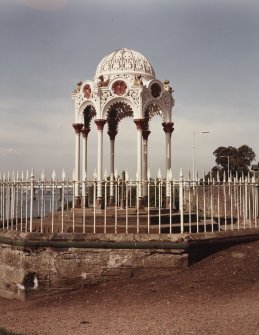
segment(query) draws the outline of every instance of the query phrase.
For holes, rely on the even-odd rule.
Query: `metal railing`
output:
[[[48,181],[43,174],[37,179],[32,171],[31,175],[27,174],[16,175],[8,173],[0,176],[0,228],[28,232],[37,231],[43,233],[68,232],[95,233],[160,233],[195,233],[211,231],[224,231],[257,227],[258,219],[258,196],[259,186],[254,177],[229,178],[229,180],[202,179],[198,180],[185,179],[181,173],[178,180],[158,178],[138,181],[116,177],[112,181],[106,178],[101,182],[95,179],[78,181],[68,179],[63,171],[60,181],[54,172]],[[75,190],[79,190],[81,197],[81,208],[75,208]],[[97,203],[97,187],[102,187],[102,200]],[[140,200],[138,194],[142,195]]]

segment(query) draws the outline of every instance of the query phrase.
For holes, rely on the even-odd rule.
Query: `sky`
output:
[[[239,146],[246,144],[253,148],[259,161],[258,117],[259,103],[258,95],[259,79],[259,0],[133,0],[129,1],[115,0],[0,0],[0,117],[0,171],[20,171],[33,168],[38,176],[43,168],[48,175],[54,169],[59,176],[64,169],[70,177],[74,166],[74,109],[71,94],[78,81],[92,80],[98,64],[104,56],[120,48],[133,49],[143,54],[151,63],[159,80],[169,79],[174,89],[175,105],[172,112],[175,131],[172,135],[172,165],[174,178],[178,178],[180,167],[186,173],[193,168],[193,142],[195,147],[195,168],[201,174],[215,165],[214,150],[219,146]],[[119,172],[128,169],[133,180],[136,173],[137,142],[136,128],[131,118],[120,122],[116,143],[115,165]],[[159,167],[164,172],[165,160],[165,136],[162,129],[160,116],[156,116],[151,122],[149,142],[149,163],[152,177],[156,177]],[[97,128],[93,124],[88,143],[88,177],[90,178],[97,164]],[[104,129],[104,167],[109,173],[109,138]]]

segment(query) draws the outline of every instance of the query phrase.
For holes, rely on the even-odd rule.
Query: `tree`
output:
[[[212,153],[216,156],[215,161],[217,165],[212,169],[213,175],[219,170],[221,178],[225,170],[226,176],[229,171],[234,177],[237,173],[240,177],[244,172],[244,176],[248,174],[249,168],[256,155],[255,154],[252,148],[247,145],[243,145],[237,148],[230,146],[226,147],[220,146]]]

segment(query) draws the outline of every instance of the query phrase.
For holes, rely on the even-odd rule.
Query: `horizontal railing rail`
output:
[[[179,180],[158,178],[139,181],[117,177],[112,180],[106,178],[102,181],[85,179],[80,181],[66,179],[64,173],[59,181],[55,174],[48,180],[42,176],[38,180],[32,172],[31,177],[27,172],[26,176],[0,176],[0,224],[3,229],[30,232],[37,231],[43,233],[68,232],[95,233],[148,233],[169,233],[195,233],[211,231],[224,231],[257,227],[258,219],[259,188],[258,181],[251,177],[231,178],[222,181],[211,178],[196,180],[184,179],[181,173]],[[76,204],[75,199],[80,197],[80,205]]]

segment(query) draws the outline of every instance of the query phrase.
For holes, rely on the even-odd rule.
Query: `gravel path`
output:
[[[18,332],[28,335],[38,334],[47,335],[79,335],[96,334],[100,335],[135,334],[143,335],[164,334],[235,335],[259,335],[259,241],[230,248],[212,255],[193,265],[188,269],[177,271],[170,271],[165,275],[159,274],[151,279],[143,279],[143,274],[92,287],[77,292],[55,295],[38,300],[33,300],[24,302],[12,301],[0,298],[0,326]]]

